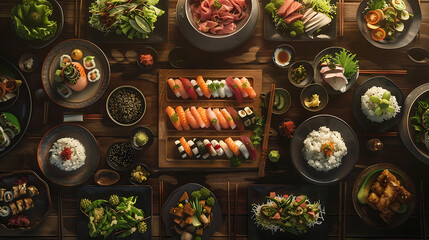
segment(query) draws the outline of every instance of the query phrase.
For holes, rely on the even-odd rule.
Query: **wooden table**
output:
[[[48,124],[43,124],[43,102],[34,98],[35,90],[42,88],[39,71],[25,75],[28,81],[33,94],[34,111],[29,129],[25,137],[16,149],[0,160],[0,172],[8,172],[24,169],[31,169],[44,178],[37,164],[36,152],[39,141],[45,132],[62,122],[63,114],[68,112],[93,113],[103,114],[103,120],[85,120],[81,124],[92,132],[97,138],[101,152],[99,168],[109,168],[105,160],[106,149],[111,143],[127,139],[134,127],[119,127],[109,120],[105,111],[105,103],[108,93],[119,85],[128,84],[136,86],[143,91],[147,100],[147,113],[138,125],[150,126],[156,136],[155,143],[146,151],[138,153],[138,161],[146,163],[153,173],[149,183],[153,188],[154,203],[153,239],[160,239],[159,222],[160,205],[159,198],[159,182],[164,182],[164,200],[168,197],[168,193],[184,183],[195,182],[208,186],[218,197],[223,213],[223,224],[212,239],[228,239],[227,185],[229,180],[231,188],[231,214],[233,215],[235,184],[239,184],[237,210],[237,239],[247,239],[247,189],[249,185],[257,183],[274,184],[305,184],[290,162],[288,142],[283,142],[273,136],[270,140],[270,146],[280,150],[282,158],[278,164],[267,163],[267,177],[258,178],[256,171],[238,173],[236,168],[221,172],[209,171],[207,173],[158,169],[158,148],[157,143],[158,129],[158,84],[157,71],[150,73],[141,73],[134,59],[127,57],[141,46],[140,44],[99,44],[109,59],[112,71],[110,87],[97,103],[86,109],[72,111],[60,107],[53,102],[49,104]],[[417,239],[421,238],[419,201],[412,217],[403,225],[395,230],[383,231],[369,228],[358,217],[352,205],[351,190],[354,180],[364,167],[381,162],[389,162],[399,166],[414,178],[418,189],[423,182],[425,214],[427,220],[429,213],[429,178],[427,173],[428,167],[412,156],[402,144],[395,131],[388,135],[367,134],[360,128],[352,115],[351,102],[354,89],[367,79],[376,75],[362,74],[353,88],[345,94],[332,96],[327,107],[319,113],[329,113],[340,117],[349,123],[357,132],[361,146],[360,157],[356,167],[342,182],[323,187],[329,192],[329,202],[327,210],[330,239],[342,238]],[[271,60],[273,49],[280,43],[263,41],[263,11],[261,7],[259,21],[252,37],[237,49],[224,53],[207,54],[195,48],[187,42],[181,34],[176,23],[175,14],[176,0],[171,0],[169,4],[169,40],[165,43],[151,45],[158,51],[160,63],[158,68],[170,68],[167,59],[169,51],[176,46],[182,46],[186,48],[191,57],[192,68],[234,69],[263,69],[263,91],[268,91],[272,82],[290,91],[293,101],[290,110],[283,116],[273,116],[272,125],[276,126],[282,118],[287,117],[300,123],[314,114],[304,110],[298,100],[301,90],[291,85],[287,79],[287,71],[275,67]],[[429,81],[429,65],[417,65],[408,60],[406,53],[411,46],[429,46],[429,14],[429,1],[421,1],[423,17],[420,39],[413,41],[409,46],[396,50],[387,50],[377,49],[367,42],[358,30],[355,18],[358,1],[346,0],[344,5],[345,17],[344,37],[332,42],[291,42],[297,52],[297,60],[312,60],[319,51],[330,46],[342,46],[358,54],[361,70],[388,69],[403,69],[408,71],[408,75],[388,75],[400,88],[405,96],[416,87]],[[52,194],[53,206],[45,222],[33,231],[23,232],[0,231],[0,239],[76,239],[77,204],[76,187],[61,187],[49,182]],[[35,52],[41,62],[52,47],[64,40],[74,38],[75,0],[60,0],[65,16],[64,30],[55,42],[42,50],[32,50],[27,48],[16,39],[10,29],[9,14],[13,2],[2,0],[0,4],[0,20],[1,38],[0,55],[9,59],[16,64],[21,55],[28,52]],[[379,137],[386,145],[380,153],[369,152],[365,146],[366,141],[373,137]],[[81,37],[85,39],[87,14],[84,10]],[[126,175],[122,174],[119,184],[127,185]],[[83,9],[88,9],[88,1],[84,1]],[[92,178],[84,184],[96,184]],[[58,202],[63,208],[58,212]],[[345,196],[340,196],[339,192],[346,192]],[[429,231],[428,224],[425,231]]]

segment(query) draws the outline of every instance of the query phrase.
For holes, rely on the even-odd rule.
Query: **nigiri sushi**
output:
[[[188,143],[192,151],[196,158],[200,158],[201,156],[198,149],[197,145],[195,144],[193,140],[188,140]]]
[[[211,81],[213,80],[207,80],[206,83],[211,93],[211,97],[212,96],[215,98],[219,97],[219,94],[217,90],[216,85]]]
[[[177,140],[176,139],[175,144],[178,150],[181,155],[182,158],[186,158],[187,156],[187,155],[182,145],[181,145],[179,140]]]
[[[212,140],[211,143],[214,149],[215,149],[218,156],[222,156],[224,153],[224,152],[220,145],[219,144],[216,140]]]
[[[184,87],[182,83],[179,79],[175,79],[175,83],[178,87],[178,91],[180,92],[182,99],[188,99],[189,97],[189,96],[184,88]]]
[[[201,89],[197,83],[196,80],[192,79],[191,82],[191,83],[195,90],[199,97],[200,95],[200,97],[204,96],[204,95]]]
[[[232,91],[228,86],[229,85],[227,85],[225,80],[221,80],[222,81],[220,81],[222,85],[223,83],[224,92],[225,90],[225,95],[227,98],[231,98],[234,95]]]
[[[241,103],[244,101],[243,95],[242,95],[240,90],[236,83],[235,82],[232,77],[227,77],[229,78],[225,79],[226,82],[228,87],[229,87],[234,94],[238,102]]]
[[[222,140],[221,141],[220,139],[219,144],[223,150],[228,159],[232,158],[234,155],[234,154],[229,148],[227,144]]]
[[[243,156],[244,156],[245,159],[248,159],[250,155],[250,154],[246,147],[240,140],[236,140],[235,142]]]
[[[196,144],[201,155],[203,159],[207,159],[210,155],[207,151],[207,150],[204,144],[201,140],[194,138],[193,140]]]
[[[221,131],[221,125],[220,125],[216,115],[211,108],[206,109],[207,115],[211,123],[215,128],[217,131]]]
[[[192,157],[193,155],[192,151],[190,146],[184,137],[181,137],[179,141],[180,141],[180,143],[184,149],[185,151],[188,155],[188,156]]]
[[[258,155],[257,151],[249,137],[246,135],[242,135],[240,136],[241,140],[246,147],[250,155],[253,160],[257,160],[258,156]]]
[[[224,84],[220,83],[218,80],[214,80],[213,83],[214,85],[215,83],[216,88],[220,98],[225,98],[225,93]]]
[[[236,128],[236,124],[235,123],[228,111],[227,111],[224,107],[221,111],[222,114],[227,121],[228,125],[232,128],[230,129],[234,129]]]
[[[193,106],[189,109],[191,109],[191,112],[194,117],[197,121],[201,128],[205,128],[206,126],[201,116],[196,109],[195,106]]]
[[[167,81],[171,89],[174,93],[176,96],[177,97],[181,97],[181,95],[179,89],[179,85],[176,84],[174,79],[170,78]]]
[[[206,83],[201,75],[197,77],[196,81],[198,85],[201,89],[205,97],[209,98],[211,97],[211,93]]]
[[[239,130],[243,131],[245,128],[244,124],[243,123],[240,118],[239,114],[238,113],[233,107],[228,107],[227,110],[231,116],[234,121],[234,122]]]
[[[243,89],[242,84],[239,78],[234,78],[234,81],[241,93],[244,98],[248,97],[248,96],[247,92]]]
[[[239,148],[235,142],[229,137],[230,138],[225,139],[225,142],[230,150],[233,152],[235,156],[239,156],[240,154],[240,152]]]
[[[246,77],[244,77],[240,79],[241,83],[242,83],[242,87],[246,92],[251,99],[252,97],[252,99],[256,97],[256,93],[255,91],[250,84],[250,83]]]
[[[186,78],[180,77],[179,79],[181,80],[185,90],[191,99],[196,100],[197,100],[197,94],[194,89],[192,84],[191,84],[190,80]]]
[[[218,108],[214,108],[213,111],[215,113],[219,123],[223,129],[228,129],[229,127],[229,125],[227,121],[224,117],[223,115]]]
[[[217,155],[217,152],[216,151],[209,140],[208,139],[204,139],[203,143],[205,144],[206,149],[210,154],[213,157]]]
[[[201,107],[200,106],[197,110],[206,126],[206,128],[209,128],[211,126],[210,121],[207,116],[207,113],[205,109]]]
[[[178,114],[175,111],[172,107],[168,106],[166,109],[167,114],[173,125],[176,129],[180,131],[184,129],[183,128],[180,122]]]
[[[182,106],[178,106],[177,108],[176,106],[175,112],[178,114],[179,120],[184,130],[190,130],[190,127],[187,121],[187,120],[184,110]]]
[[[200,126],[197,121],[194,117],[189,108],[185,110],[185,114],[187,121],[189,124],[193,129],[197,129],[201,127]]]

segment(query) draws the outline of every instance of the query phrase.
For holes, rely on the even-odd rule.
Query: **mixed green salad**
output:
[[[49,18],[53,12],[53,6],[49,1],[45,0],[22,0],[21,3],[14,6],[11,12],[11,17],[12,25],[16,32],[18,36],[26,40],[39,40],[46,41],[52,38],[55,34],[57,30],[57,22]]]
[[[124,35],[131,39],[137,38],[144,39],[148,38],[155,28],[155,23],[159,17],[163,15],[165,11],[158,8],[154,5],[158,4],[159,0],[97,0],[91,4],[89,8],[90,16],[89,25],[95,29],[107,33],[114,32],[119,35]]]
[[[412,123],[412,127],[415,133],[414,138],[415,142],[420,143],[424,143],[429,152],[429,98],[424,100],[418,101],[414,109],[414,114],[410,119]]]

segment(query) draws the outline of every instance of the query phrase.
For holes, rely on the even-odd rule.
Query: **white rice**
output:
[[[365,92],[365,94],[361,96],[361,108],[363,113],[370,121],[380,123],[386,120],[392,119],[399,113],[400,113],[401,106],[399,106],[397,102],[396,97],[392,95],[389,101],[394,108],[395,108],[395,112],[393,113],[389,113],[385,111],[379,116],[375,115],[375,110],[378,106],[378,104],[376,104],[370,101],[370,97],[373,96],[378,96],[381,100],[383,95],[387,90],[380,87],[375,86],[370,88]]]
[[[72,171],[78,169],[84,165],[86,157],[85,150],[84,146],[76,139],[72,138],[61,138],[56,141],[53,145],[49,152],[51,152],[50,163],[56,166],[64,171]],[[63,161],[61,154],[65,147],[70,148],[71,152],[71,159],[69,160]]]
[[[304,158],[310,166],[314,168],[318,171],[324,171],[326,172],[341,165],[341,159],[347,155],[347,148],[343,139],[340,133],[336,131],[332,131],[325,126],[321,126],[318,130],[314,130],[308,134],[307,138],[304,141],[304,146],[302,150]],[[321,151],[322,145],[331,141],[334,145],[333,155],[328,157]]]

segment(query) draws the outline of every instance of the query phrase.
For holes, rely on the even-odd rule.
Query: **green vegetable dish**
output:
[[[16,32],[18,36],[23,39],[32,41],[37,40],[46,41],[52,38],[55,34],[57,30],[57,22],[50,19],[53,12],[53,6],[49,1],[45,0],[22,0],[21,3],[14,6],[11,12],[11,17],[12,25]]]
[[[429,98],[426,98],[428,99],[418,101],[414,108],[414,115],[410,117],[412,129],[414,130],[414,138],[415,142],[420,143],[424,143],[425,147],[429,152]]]
[[[136,232],[142,233],[142,234],[146,232],[148,227],[146,221],[151,216],[146,217],[144,212],[140,209],[134,206],[137,200],[137,196],[132,196],[127,198],[116,195],[111,195],[108,201],[103,199],[99,199],[92,201],[86,198],[81,199],[80,204],[80,208],[83,214],[85,214],[89,219],[88,227],[89,231],[89,237],[94,238],[101,236],[105,239],[113,234],[118,238],[126,237]]]
[[[144,39],[148,38],[155,28],[155,24],[158,18],[166,12],[158,8],[154,5],[158,4],[159,0],[97,0],[91,4],[89,8],[90,16],[89,25],[96,30],[107,33],[114,32],[119,35],[124,35],[131,39],[137,38]]]
[[[258,226],[264,230],[271,230],[274,235],[277,232],[288,232],[295,235],[300,235],[306,233],[308,229],[316,225],[320,225],[324,220],[325,210],[320,204],[320,202],[311,203],[307,195],[294,196],[293,194],[287,195],[278,195],[274,192],[270,192],[270,194],[267,198],[267,202],[262,204],[253,204],[252,211],[253,214],[252,218]]]

